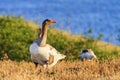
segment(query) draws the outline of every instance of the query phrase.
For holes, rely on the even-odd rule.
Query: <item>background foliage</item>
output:
[[[6,53],[12,61],[13,60],[18,60],[16,61],[24,60],[29,61],[30,59],[29,47],[32,42],[36,39],[37,39],[37,31],[39,26],[36,26],[30,22],[26,21],[22,18],[20,16],[16,17],[10,16],[0,16],[0,58]],[[113,58],[118,57],[120,56],[120,47],[104,43],[99,41],[102,37],[103,35],[100,34],[100,35],[96,41],[94,38],[95,37],[89,36],[86,38],[80,35],[72,35],[69,33],[64,31],[60,31],[52,27],[51,26],[48,32],[48,36],[47,43],[50,44],[63,54],[64,54],[68,57],[65,58],[68,60],[78,60],[79,58],[80,51],[83,49],[87,49],[89,48],[93,49],[93,50],[97,56],[99,60],[105,59],[109,59]],[[86,34],[90,34],[89,30]],[[99,45],[103,44],[102,45],[102,46]]]
[[[34,31],[28,26],[27,22],[20,17],[6,16],[1,16],[0,19],[0,56],[1,56],[5,53],[7,53],[10,59],[15,60],[29,60],[29,49],[28,51],[30,43],[33,41],[33,35]]]

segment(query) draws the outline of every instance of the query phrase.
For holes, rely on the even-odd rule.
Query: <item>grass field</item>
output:
[[[36,69],[35,66],[32,62],[27,62],[23,61],[19,62],[8,60],[6,60],[0,61],[0,80],[120,80],[119,73],[120,75],[120,58],[117,59],[115,59],[108,61],[100,61],[102,62],[94,61],[84,61],[86,62],[76,61],[72,62],[70,61],[66,61],[64,60],[57,63],[54,67],[50,69],[46,69],[39,65]]]

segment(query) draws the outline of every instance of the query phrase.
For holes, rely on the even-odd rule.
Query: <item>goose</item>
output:
[[[97,58],[93,51],[91,50],[93,49],[84,49],[86,50],[82,50],[80,53],[80,58],[83,62],[85,59],[91,60],[92,59],[97,59]]]
[[[49,68],[53,67],[58,61],[65,58],[66,56],[62,54],[59,53],[61,52],[58,52],[55,48],[50,45],[46,43],[47,37],[47,35],[48,27],[52,24],[57,22],[54,20],[49,19],[45,19],[42,24],[42,29],[40,29],[40,31],[38,33],[38,39],[33,42],[30,46],[29,51],[30,49],[31,59],[35,64],[37,66],[39,64],[46,68],[46,67]],[[52,61],[50,64],[51,56],[52,57]]]

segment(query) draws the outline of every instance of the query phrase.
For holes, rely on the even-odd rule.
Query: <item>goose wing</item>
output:
[[[50,52],[49,51],[50,55],[54,55],[53,56],[58,59],[62,59],[66,57],[66,56],[57,51],[55,48],[48,44],[47,43],[48,48],[49,46]]]

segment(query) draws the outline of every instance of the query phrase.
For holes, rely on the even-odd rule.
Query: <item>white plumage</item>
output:
[[[32,43],[30,47],[31,59],[32,61],[42,65],[45,67],[49,67],[49,68],[54,66],[58,61],[65,58],[66,56],[62,54],[61,54],[54,48],[48,44],[47,43],[45,47],[43,47],[37,46],[39,45],[35,42],[33,43]],[[47,65],[46,62],[50,60],[49,59],[50,55],[53,55],[54,56],[54,60],[52,64]]]
[[[85,49],[87,50],[82,50],[80,54],[80,58],[82,61],[86,59],[90,60],[93,59],[97,59],[96,55],[94,53],[91,49]]]
[[[47,67],[49,68],[54,66],[58,61],[66,57],[65,55],[61,54],[54,48],[50,45],[48,44],[46,44],[47,36],[47,31],[50,24],[55,23],[57,23],[53,20],[47,19],[44,21],[43,20],[42,28],[43,29],[38,32],[38,39],[31,44],[30,47],[31,59],[37,66],[37,64],[41,64],[42,66]],[[51,56],[52,55],[54,59],[53,59],[52,63],[48,64],[50,62]]]

